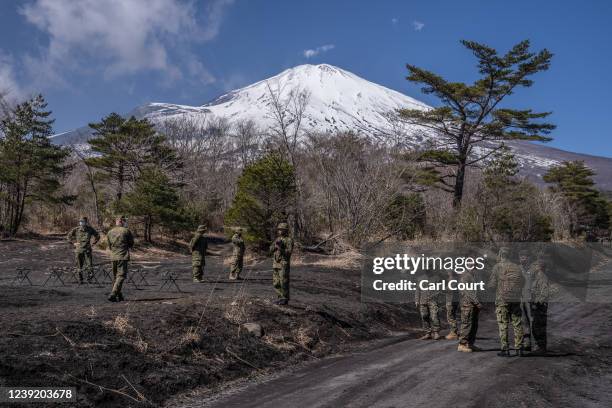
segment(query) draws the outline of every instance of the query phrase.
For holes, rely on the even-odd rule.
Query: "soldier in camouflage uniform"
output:
[[[439,292],[432,290],[420,290],[417,284],[417,288],[415,292],[415,302],[421,317],[423,329],[427,332],[419,339],[425,340],[431,339],[436,340],[440,339],[439,331],[440,331],[439,307],[438,302]],[[440,280],[435,273],[427,273],[423,279],[432,283],[439,282]]]
[[[508,259],[508,248],[502,248],[500,251],[500,259],[493,269],[488,287],[496,289],[496,315],[499,328],[499,332],[501,345],[501,350],[497,355],[503,357],[509,357],[508,328],[509,321],[512,323],[514,335],[514,343],[517,355],[522,356],[523,352],[522,342],[523,338],[522,316],[521,309],[521,299],[524,283],[524,279],[519,266]]]
[[[233,235],[231,240],[233,248],[232,257],[231,267],[229,279],[232,280],[239,280],[243,267],[243,261],[245,250],[245,243],[242,237],[242,230],[240,227]]]
[[[203,282],[202,280],[203,272],[203,268],[205,264],[205,257],[208,245],[207,238],[203,235],[206,231],[206,225],[199,225],[194,235],[189,244],[189,248],[192,255],[192,273],[193,281],[199,283]]]
[[[116,220],[116,226],[108,232],[107,237],[108,246],[111,251],[112,268],[114,279],[112,290],[108,300],[112,302],[121,301],[125,300],[121,291],[124,280],[127,278],[128,270],[128,263],[130,259],[129,251],[134,245],[134,239],[132,233],[127,227],[127,222],[126,218],[122,216]]]
[[[458,351],[463,352],[467,352],[480,351],[480,349],[474,345],[478,328],[479,314],[482,307],[476,290],[469,290],[465,289],[461,291],[461,326],[459,340]],[[459,280],[469,286],[476,281],[474,274],[475,273],[473,270],[464,272]]]
[[[548,302],[554,291],[551,287],[549,280],[546,274],[552,266],[551,258],[546,254],[541,254],[536,262],[534,262],[530,269],[532,277],[531,298],[529,303],[532,320],[532,333],[534,340],[535,346],[532,354],[539,354],[544,355],[547,351],[547,336],[546,332],[547,326],[547,318]]]
[[[459,299],[459,295],[456,290],[445,289],[445,301],[447,321],[449,326],[449,333],[444,337],[448,340],[454,340],[458,338],[458,329],[457,325],[458,315],[460,304]],[[449,271],[448,276],[448,280],[453,279],[452,271]]]
[[[93,268],[92,245],[95,245],[99,241],[100,237],[97,231],[93,227],[89,226],[87,217],[82,217],[79,221],[79,226],[74,228],[68,233],[67,238],[68,242],[75,243],[75,254],[76,264],[78,268],[79,283],[83,284],[83,267],[87,268],[87,281],[90,282],[93,275]],[[92,237],[94,240],[92,243]]]
[[[276,304],[283,305],[287,305],[290,298],[290,260],[292,253],[294,244],[292,239],[288,235],[288,225],[285,223],[280,223],[277,228],[278,236],[272,244],[270,248],[273,258],[273,285],[277,293],[278,297]]]
[[[521,301],[522,322],[524,331],[523,342],[523,349],[527,351],[531,351],[532,316],[531,311],[531,294],[533,275],[528,251],[524,250],[519,252],[519,263],[524,279],[524,283]]]

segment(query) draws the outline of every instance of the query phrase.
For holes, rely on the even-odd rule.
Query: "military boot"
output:
[[[288,300],[286,299],[279,299],[275,301],[274,304],[279,305],[286,305],[288,304]]]
[[[439,334],[439,332],[434,332],[432,338],[434,340],[438,340],[442,337]]]
[[[502,350],[496,354],[498,355],[496,356],[503,357],[510,357],[510,355],[509,350]]]
[[[113,302],[117,302],[117,298],[115,294],[111,294],[110,296],[109,294],[108,301]]]
[[[445,337],[445,339],[450,340],[454,340],[458,339],[458,336],[456,332],[454,331],[450,331]]]
[[[116,297],[118,302],[124,301],[125,300],[122,294],[123,293],[118,293]]]
[[[427,340],[432,339],[432,337],[431,333],[426,333],[426,334],[419,338],[419,340]]]
[[[521,347],[516,350],[516,356],[521,357],[527,356],[526,355],[526,354],[523,348],[524,347]]]
[[[194,283],[203,283],[203,280],[199,278],[194,277],[193,280]]]
[[[474,345],[472,345],[470,346],[473,351],[478,352],[483,350],[479,347]]]
[[[461,344],[461,342],[458,346],[458,347],[457,351],[462,352],[473,352],[474,350],[469,346],[465,344]]]

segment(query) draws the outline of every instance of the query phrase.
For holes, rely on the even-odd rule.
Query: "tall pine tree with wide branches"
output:
[[[413,65],[407,65],[409,81],[422,85],[422,92],[436,96],[441,102],[441,106],[426,110],[410,109],[399,110],[400,119],[411,125],[415,125],[434,136],[435,144],[421,154],[421,160],[429,163],[431,169],[438,175],[436,179],[437,185],[453,194],[454,207],[460,206],[463,196],[466,173],[469,166],[476,166],[503,146],[505,141],[514,140],[550,141],[549,133],[556,127],[544,120],[551,112],[535,112],[531,109],[513,109],[501,106],[502,101],[518,89],[532,86],[533,82],[530,77],[549,68],[552,53],[545,49],[538,52],[530,51],[530,41],[523,41],[515,45],[505,55],[500,55],[495,49],[473,41],[462,41],[463,45],[475,55],[480,76],[474,83],[452,82],[434,73]],[[440,168],[451,170],[439,173]]]

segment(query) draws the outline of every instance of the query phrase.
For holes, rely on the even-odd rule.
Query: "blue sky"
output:
[[[0,88],[10,88],[15,96],[41,92],[47,97],[56,119],[55,131],[62,132],[94,121],[113,111],[124,113],[141,104],[152,101],[201,105],[227,90],[242,86],[303,63],[331,63],[363,77],[432,104],[435,100],[420,93],[419,88],[405,80],[406,62],[430,69],[452,80],[469,81],[475,78],[474,59],[459,43],[460,39],[477,40],[502,50],[523,39],[531,39],[534,49],[547,48],[555,54],[551,69],[536,76],[534,88],[520,91],[507,102],[508,106],[554,111],[551,120],[558,125],[552,146],[574,151],[612,157],[609,121],[612,62],[612,2],[601,0],[581,1],[490,1],[470,0],[388,1],[192,0],[35,0],[23,1],[5,0],[0,3]]]

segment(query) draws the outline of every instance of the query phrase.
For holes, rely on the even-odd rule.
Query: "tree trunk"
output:
[[[458,208],[461,206],[461,202],[463,197],[464,184],[466,168],[466,158],[460,158],[460,161],[458,165],[457,172],[454,189],[453,204],[453,208]]]

